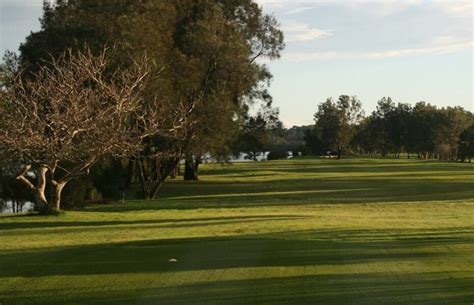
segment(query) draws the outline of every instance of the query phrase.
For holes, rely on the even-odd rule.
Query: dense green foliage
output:
[[[474,296],[472,289],[474,230],[474,167],[468,164],[412,160],[365,159],[321,160],[302,159],[298,160],[228,165],[203,165],[200,182],[190,184],[182,181],[166,182],[160,202],[133,201],[122,204],[92,206],[81,212],[68,212],[58,217],[0,216],[0,301],[7,305],[28,304],[62,305],[79,304],[220,304],[355,304],[420,305],[469,304]],[[167,261],[175,257],[179,262],[173,265]]]
[[[414,106],[400,103],[396,105],[389,99],[382,99],[379,103],[376,111],[368,119],[368,123],[365,128],[373,131],[366,140],[380,145],[369,148],[361,148],[367,152],[374,152],[373,149],[384,155],[388,153],[392,153],[398,155],[402,152],[416,154],[421,158],[435,158],[453,161],[460,159],[459,150],[459,141],[461,133],[474,123],[474,115],[460,107],[453,107],[439,108],[423,102],[418,103]],[[362,130],[362,134],[366,134],[367,131]]]
[[[402,103],[395,104],[391,98],[383,98],[378,102],[377,109],[370,115],[362,119],[362,113],[356,109],[360,108],[360,103],[356,99],[355,108],[344,108],[340,102],[346,100],[345,106],[350,105],[348,96],[341,96],[337,104],[330,99],[320,105],[315,117],[316,124],[313,130],[305,133],[305,142],[307,149],[316,155],[325,154],[327,150],[332,151],[385,156],[389,154],[399,157],[401,153],[414,154],[423,159],[436,159],[453,161],[460,160],[464,161],[469,159],[469,151],[473,144],[473,140],[468,129],[474,122],[474,114],[460,107],[451,107],[441,108],[422,102],[418,103],[414,106]],[[343,109],[355,109],[344,112]],[[352,119],[347,114],[354,114]]]
[[[265,107],[254,116],[245,115],[242,126],[242,131],[233,146],[235,155],[238,155],[243,152],[247,154],[251,158],[256,161],[258,154],[267,151],[277,143],[282,134],[283,130],[282,124],[278,118],[279,112],[276,110]]]
[[[225,0],[177,1],[148,0],[144,1],[72,0],[45,1],[40,31],[30,34],[20,48],[20,56],[17,64],[24,72],[25,79],[43,67],[50,65],[53,59],[61,57],[67,49],[73,54],[85,48],[95,54],[100,54],[107,47],[113,49],[107,71],[110,78],[132,65],[145,54],[152,67],[142,95],[144,109],[160,109],[139,118],[139,123],[131,121],[131,125],[147,125],[158,116],[163,118],[160,127],[163,131],[158,135],[150,136],[143,140],[144,147],[128,160],[129,165],[125,166],[118,175],[127,181],[126,186],[133,182],[140,185],[140,195],[145,199],[156,198],[164,181],[174,170],[182,158],[186,159],[186,173],[196,180],[199,162],[204,154],[211,153],[216,156],[230,155],[238,138],[248,135],[246,124],[252,120],[258,121],[268,116],[249,118],[252,107],[261,104],[265,112],[278,114],[277,110],[272,108],[271,98],[266,89],[272,77],[265,65],[260,62],[259,58],[276,59],[284,47],[283,35],[274,16],[264,14],[260,6],[253,0],[229,1]],[[99,185],[100,181],[106,181],[107,173],[122,169],[112,164],[110,169],[105,169],[111,156],[106,156],[103,163],[99,165],[103,170],[93,172],[96,176],[83,184],[76,182],[77,191],[82,193],[88,189],[108,198],[118,198],[123,192],[124,186]],[[279,119],[273,116],[261,126],[269,126]],[[268,130],[259,130],[258,139],[266,138]],[[2,85],[7,83],[6,74],[1,74]]]
[[[305,135],[307,144],[310,150],[315,154],[322,152],[333,151],[337,152],[338,157],[341,158],[342,153],[348,146],[353,135],[354,127],[363,118],[363,112],[361,102],[355,97],[351,97],[343,94],[336,102],[329,98],[318,106],[318,111],[314,114],[315,125],[313,131]]]
[[[289,156],[288,151],[272,151],[268,154],[267,159],[268,161],[277,160],[283,160],[288,159]]]
[[[462,161],[469,160],[467,161],[471,162],[473,157],[474,157],[474,125],[473,125],[462,132],[459,138],[459,155]]]

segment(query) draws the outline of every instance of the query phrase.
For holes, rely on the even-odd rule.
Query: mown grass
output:
[[[0,216],[0,301],[1,305],[24,304],[266,304],[427,304],[473,304],[474,297],[474,165],[407,160],[349,159],[345,160],[302,160],[203,166],[200,183],[190,183],[178,181],[166,183],[161,199],[155,202],[131,201],[121,204],[88,207],[85,211],[67,213],[58,217]],[[178,258],[178,264],[169,264],[169,258]]]

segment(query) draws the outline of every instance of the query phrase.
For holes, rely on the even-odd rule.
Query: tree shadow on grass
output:
[[[473,238],[457,235],[455,228],[430,234],[419,230],[338,230],[300,231],[238,237],[196,238],[165,240],[155,240],[73,247],[68,247],[0,254],[0,278],[11,277],[43,280],[50,276],[81,276],[106,275],[134,277],[134,274],[151,274],[157,277],[152,282],[143,282],[141,288],[116,285],[111,281],[107,290],[97,289],[92,285],[86,289],[66,291],[53,288],[39,291],[32,304],[177,304],[270,304],[274,305],[285,304],[397,304],[404,305],[469,304],[473,297],[474,280],[456,267],[449,268],[460,261],[466,264],[473,259],[468,249],[448,251],[450,246],[472,244]],[[283,271],[270,271],[258,275],[250,274],[244,279],[221,280],[219,274],[223,272],[246,272],[247,268],[269,268],[273,267],[294,270],[292,276]],[[11,287],[9,296],[4,304],[29,304],[27,297],[21,287]],[[405,263],[425,264],[430,267],[395,272],[397,264]],[[389,264],[393,270],[371,270],[370,263]],[[353,272],[354,265],[367,265],[363,272]],[[437,270],[433,261],[445,262],[442,271]],[[306,267],[312,267],[312,274],[297,274]],[[168,264],[168,258],[178,258],[178,264]],[[185,272],[205,272],[196,278]],[[175,284],[178,276],[183,276],[183,284]],[[469,228],[456,228],[460,232],[464,233]],[[398,234],[399,239],[395,239],[389,234]]]
[[[474,297],[472,292],[473,278],[462,278],[450,279],[435,273],[406,274],[404,278],[393,274],[380,272],[356,274],[347,273],[335,275],[318,275],[256,279],[220,281],[193,284],[185,286],[157,287],[145,289],[137,289],[125,288],[113,291],[75,293],[73,297],[68,297],[58,300],[43,297],[36,300],[37,304],[81,304],[104,305],[112,304],[116,305],[143,304],[178,305],[189,304],[226,305],[267,305],[292,304],[303,305],[307,304],[342,305],[348,304],[363,305],[458,305],[470,305]]]
[[[108,226],[138,226],[143,225],[147,226],[152,225],[163,228],[178,228],[198,226],[208,225],[231,224],[233,223],[248,222],[288,220],[296,220],[308,218],[309,217],[298,215],[255,215],[251,216],[233,216],[211,217],[177,218],[150,219],[131,221],[117,221],[113,220],[93,221],[61,221],[60,219],[52,221],[18,222],[20,221],[0,223],[0,230],[8,230],[31,229],[39,228],[43,229],[54,228],[59,228],[63,229],[72,228],[94,228]],[[32,232],[25,232],[29,234]]]
[[[246,235],[238,237],[196,238],[139,241],[24,251],[0,254],[0,277],[34,277],[60,275],[83,275],[137,273],[154,273],[258,267],[322,266],[333,265],[362,264],[376,262],[422,261],[436,259],[449,255],[450,260],[474,260],[469,254],[461,251],[446,253],[446,247],[457,245],[470,245],[474,240],[468,228],[458,228],[459,233],[453,229],[430,233],[413,230],[400,230],[393,232],[386,230],[340,230],[300,231],[258,235]],[[168,263],[169,258],[178,258],[179,264],[173,265]],[[434,251],[432,247],[443,248]],[[392,234],[399,237],[395,240]]]
[[[360,203],[419,202],[466,200],[472,200],[474,196],[474,181],[458,181],[438,179],[422,180],[411,180],[406,178],[392,179],[339,179],[318,180],[314,179],[300,179],[292,181],[280,180],[270,182],[242,183],[235,183],[227,184],[206,182],[186,185],[185,191],[181,183],[169,183],[165,185],[160,199],[153,201],[131,201],[124,204],[99,205],[88,207],[86,211],[99,212],[122,212],[140,210],[181,210],[211,208],[237,208],[270,206],[292,206],[316,204],[356,204]]]

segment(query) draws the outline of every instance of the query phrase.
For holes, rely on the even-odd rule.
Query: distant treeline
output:
[[[361,103],[357,98],[344,95],[336,101],[330,99],[319,105],[318,109],[314,116],[315,126],[295,127],[286,131],[286,138],[296,143],[295,138],[299,139],[301,145],[298,149],[305,154],[312,155],[325,155],[329,153],[339,156],[346,154],[391,156],[398,157],[403,153],[410,157],[414,156],[423,159],[435,159],[453,161],[471,161],[474,154],[474,115],[461,107],[437,107],[425,102],[419,102],[413,106],[406,103],[394,103],[390,97],[381,99],[378,103],[376,110],[368,116],[364,115],[361,107]]]

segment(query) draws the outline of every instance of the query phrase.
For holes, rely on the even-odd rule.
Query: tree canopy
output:
[[[103,51],[99,56],[94,56],[90,51],[73,53],[69,51],[47,65],[43,66],[27,78],[19,71],[6,89],[0,92],[0,117],[2,117],[0,133],[1,152],[9,159],[21,167],[17,178],[35,193],[37,208],[41,210],[59,210],[62,189],[71,180],[87,172],[102,157],[108,155],[130,155],[141,148],[144,138],[165,131],[165,121],[172,118],[160,115],[159,108],[148,107],[143,101],[141,94],[150,75],[146,58],[140,62],[136,62],[127,69],[117,70],[111,75],[107,74],[108,64],[107,51]],[[45,191],[48,181],[53,189],[51,201],[47,197]],[[151,116],[156,119],[146,121],[142,118]],[[34,173],[35,181],[31,181],[30,172]]]
[[[175,131],[148,135],[142,139],[140,150],[127,158],[133,171],[126,170],[141,186],[143,196],[147,198],[155,197],[162,183],[176,167],[182,157],[196,161],[204,154],[209,152],[223,155],[232,151],[232,146],[239,134],[244,132],[240,123],[260,100],[263,104],[270,105],[267,87],[272,77],[265,65],[261,63],[260,58],[277,59],[284,46],[283,35],[274,16],[264,14],[258,4],[251,0],[230,1],[226,0],[174,1],[168,0],[122,1],[94,0],[59,0],[45,2],[40,31],[30,34],[20,48],[19,66],[23,80],[38,81],[37,75],[60,60],[66,50],[71,50],[68,56],[73,57],[87,49],[91,56],[101,56],[101,52],[105,47],[113,48],[114,52],[109,54],[107,67],[103,72],[104,81],[111,79],[119,73],[134,67],[134,63],[146,54],[149,61],[150,77],[140,92],[140,102],[143,109],[159,109],[159,113],[148,112],[140,118],[140,122],[128,121],[127,125],[136,127],[153,125],[159,115],[162,129]],[[74,107],[70,107],[71,114],[80,110]]]

